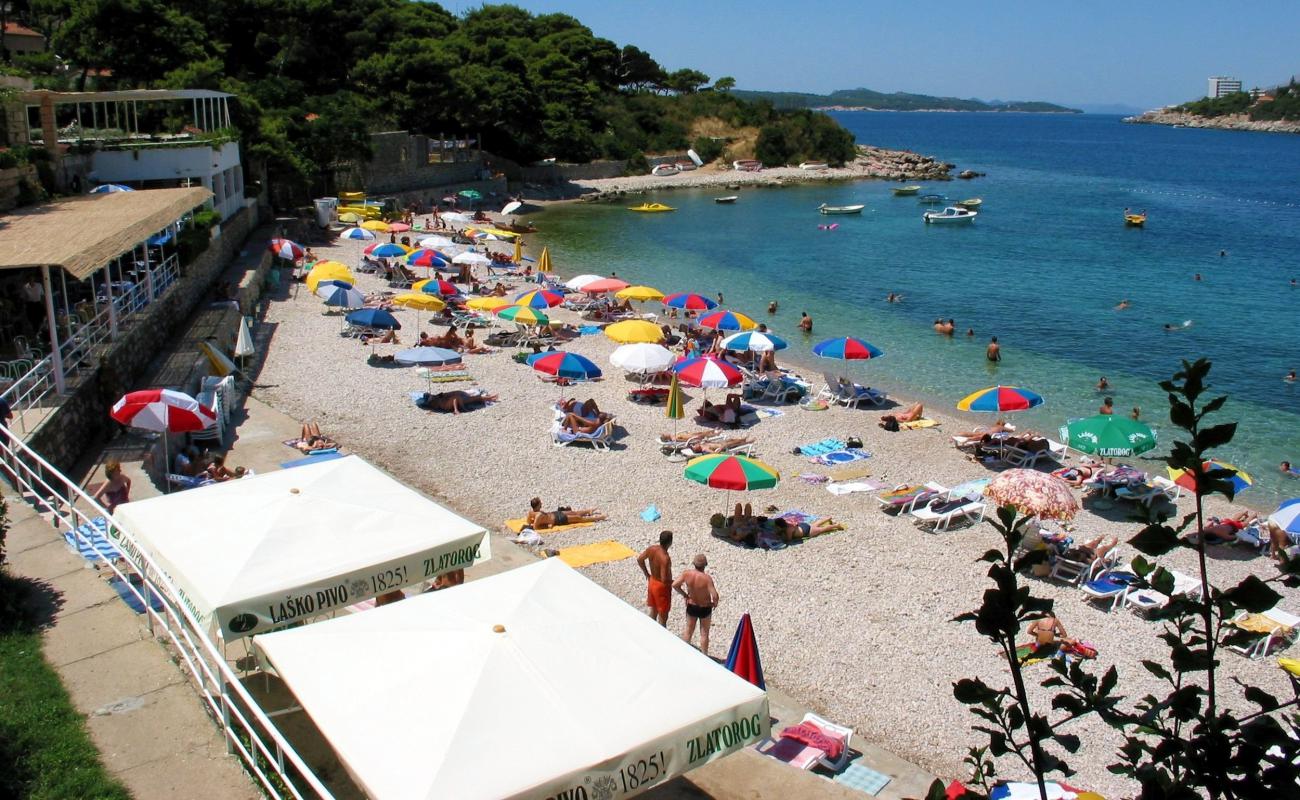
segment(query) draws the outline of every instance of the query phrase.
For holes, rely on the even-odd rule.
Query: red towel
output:
[[[841,738],[828,734],[811,722],[804,722],[797,725],[788,727],[781,732],[781,738],[787,738],[796,740],[825,752],[829,759],[834,760],[838,758],[843,750],[844,744]]]

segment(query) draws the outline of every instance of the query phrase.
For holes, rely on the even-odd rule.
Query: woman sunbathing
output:
[[[337,443],[322,434],[317,423],[312,422],[305,424],[301,427],[299,440],[294,446],[301,451],[307,453],[322,450],[337,449]]]
[[[997,422],[989,426],[981,426],[969,431],[959,432],[954,436],[957,437],[974,440],[981,439],[986,436],[1002,433],[1013,432],[1016,428],[1012,425],[1008,424],[1000,418]]]
[[[1055,471],[1051,474],[1061,479],[1075,488],[1081,488],[1083,484],[1092,478],[1100,468],[1100,465],[1088,462],[1083,462],[1076,466],[1064,468]]]
[[[494,352],[491,348],[485,347],[478,344],[475,340],[474,330],[472,327],[467,330],[466,335],[461,346],[461,352],[468,354],[484,354]]]
[[[788,544],[802,539],[811,538],[827,533],[846,529],[842,523],[837,523],[831,518],[827,518],[810,523],[804,522],[793,524],[784,519],[779,518],[774,521],[776,531]]]
[[[735,437],[727,439],[709,441],[707,440],[698,442],[694,445],[695,449],[701,453],[712,454],[727,452],[740,447],[753,443],[754,440],[748,437]]]
[[[574,413],[566,413],[561,422],[561,427],[571,433],[593,434],[613,418],[609,414],[600,413],[594,418],[587,418]]]
[[[1075,645],[1075,640],[1069,637],[1067,631],[1057,618],[1050,615],[1031,622],[1026,629],[1026,633],[1034,638],[1035,644],[1040,647],[1056,644],[1071,646]]]
[[[1108,545],[1105,540],[1107,538],[1103,535],[1082,544],[1076,545],[1065,552],[1064,557],[1070,560],[1091,563],[1102,559],[1119,544],[1119,537],[1114,535]]]
[[[1209,525],[1202,528],[1200,532],[1204,540],[1209,543],[1231,543],[1236,541],[1238,532],[1257,522],[1259,517],[1252,512],[1246,511],[1234,517],[1218,520]]]
[[[386,344],[401,344],[395,330],[389,329],[379,336],[364,337],[362,340],[363,344],[375,344],[379,343]]]
[[[542,504],[539,497],[535,497],[530,500],[530,510],[526,517],[526,524],[536,530],[542,530],[558,526],[599,522],[608,518],[598,509],[591,509],[575,510],[564,506],[559,507],[553,512],[546,512],[541,510]]]
[[[742,412],[741,397],[738,393],[730,393],[727,397],[725,404],[714,404],[706,399],[696,418],[702,421],[710,420],[731,425],[738,424]]]
[[[885,427],[891,422],[895,424],[915,421],[919,419],[924,415],[923,403],[917,402],[900,412],[893,414],[887,414],[880,417],[880,427]]]
[[[470,410],[494,402],[498,399],[497,395],[479,394],[471,394],[464,391],[456,390],[430,394],[426,393],[423,398],[423,407],[440,412],[449,412],[458,415],[464,410]]]
[[[602,413],[594,399],[590,398],[586,401],[580,404],[576,401],[576,398],[562,400],[558,408],[567,414],[571,413],[589,420],[596,420],[600,419]]]

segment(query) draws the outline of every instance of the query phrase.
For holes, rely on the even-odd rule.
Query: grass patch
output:
[[[130,799],[128,791],[106,772],[88,735],[83,718],[73,707],[67,693],[55,672],[42,656],[40,633],[20,629],[0,630],[0,797],[39,800],[63,800],[67,798]],[[1,574],[0,580],[12,580]]]

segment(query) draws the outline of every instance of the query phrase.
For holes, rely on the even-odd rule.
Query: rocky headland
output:
[[[1180,127],[1279,133],[1300,133],[1300,121],[1272,120],[1252,120],[1245,114],[1228,115],[1213,117],[1207,117],[1174,110],[1160,109],[1146,112],[1140,115],[1124,118],[1124,122],[1138,124],[1153,124]]]

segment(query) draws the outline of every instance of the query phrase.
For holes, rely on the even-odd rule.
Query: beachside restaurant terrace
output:
[[[79,196],[25,209],[0,218],[0,300],[6,312],[0,315],[0,395],[15,415],[8,427],[24,436],[33,432],[57,406],[81,372],[95,369],[101,351],[143,312],[177,283],[181,274],[176,239],[187,218],[210,199],[210,191],[200,188],[176,188]]]

